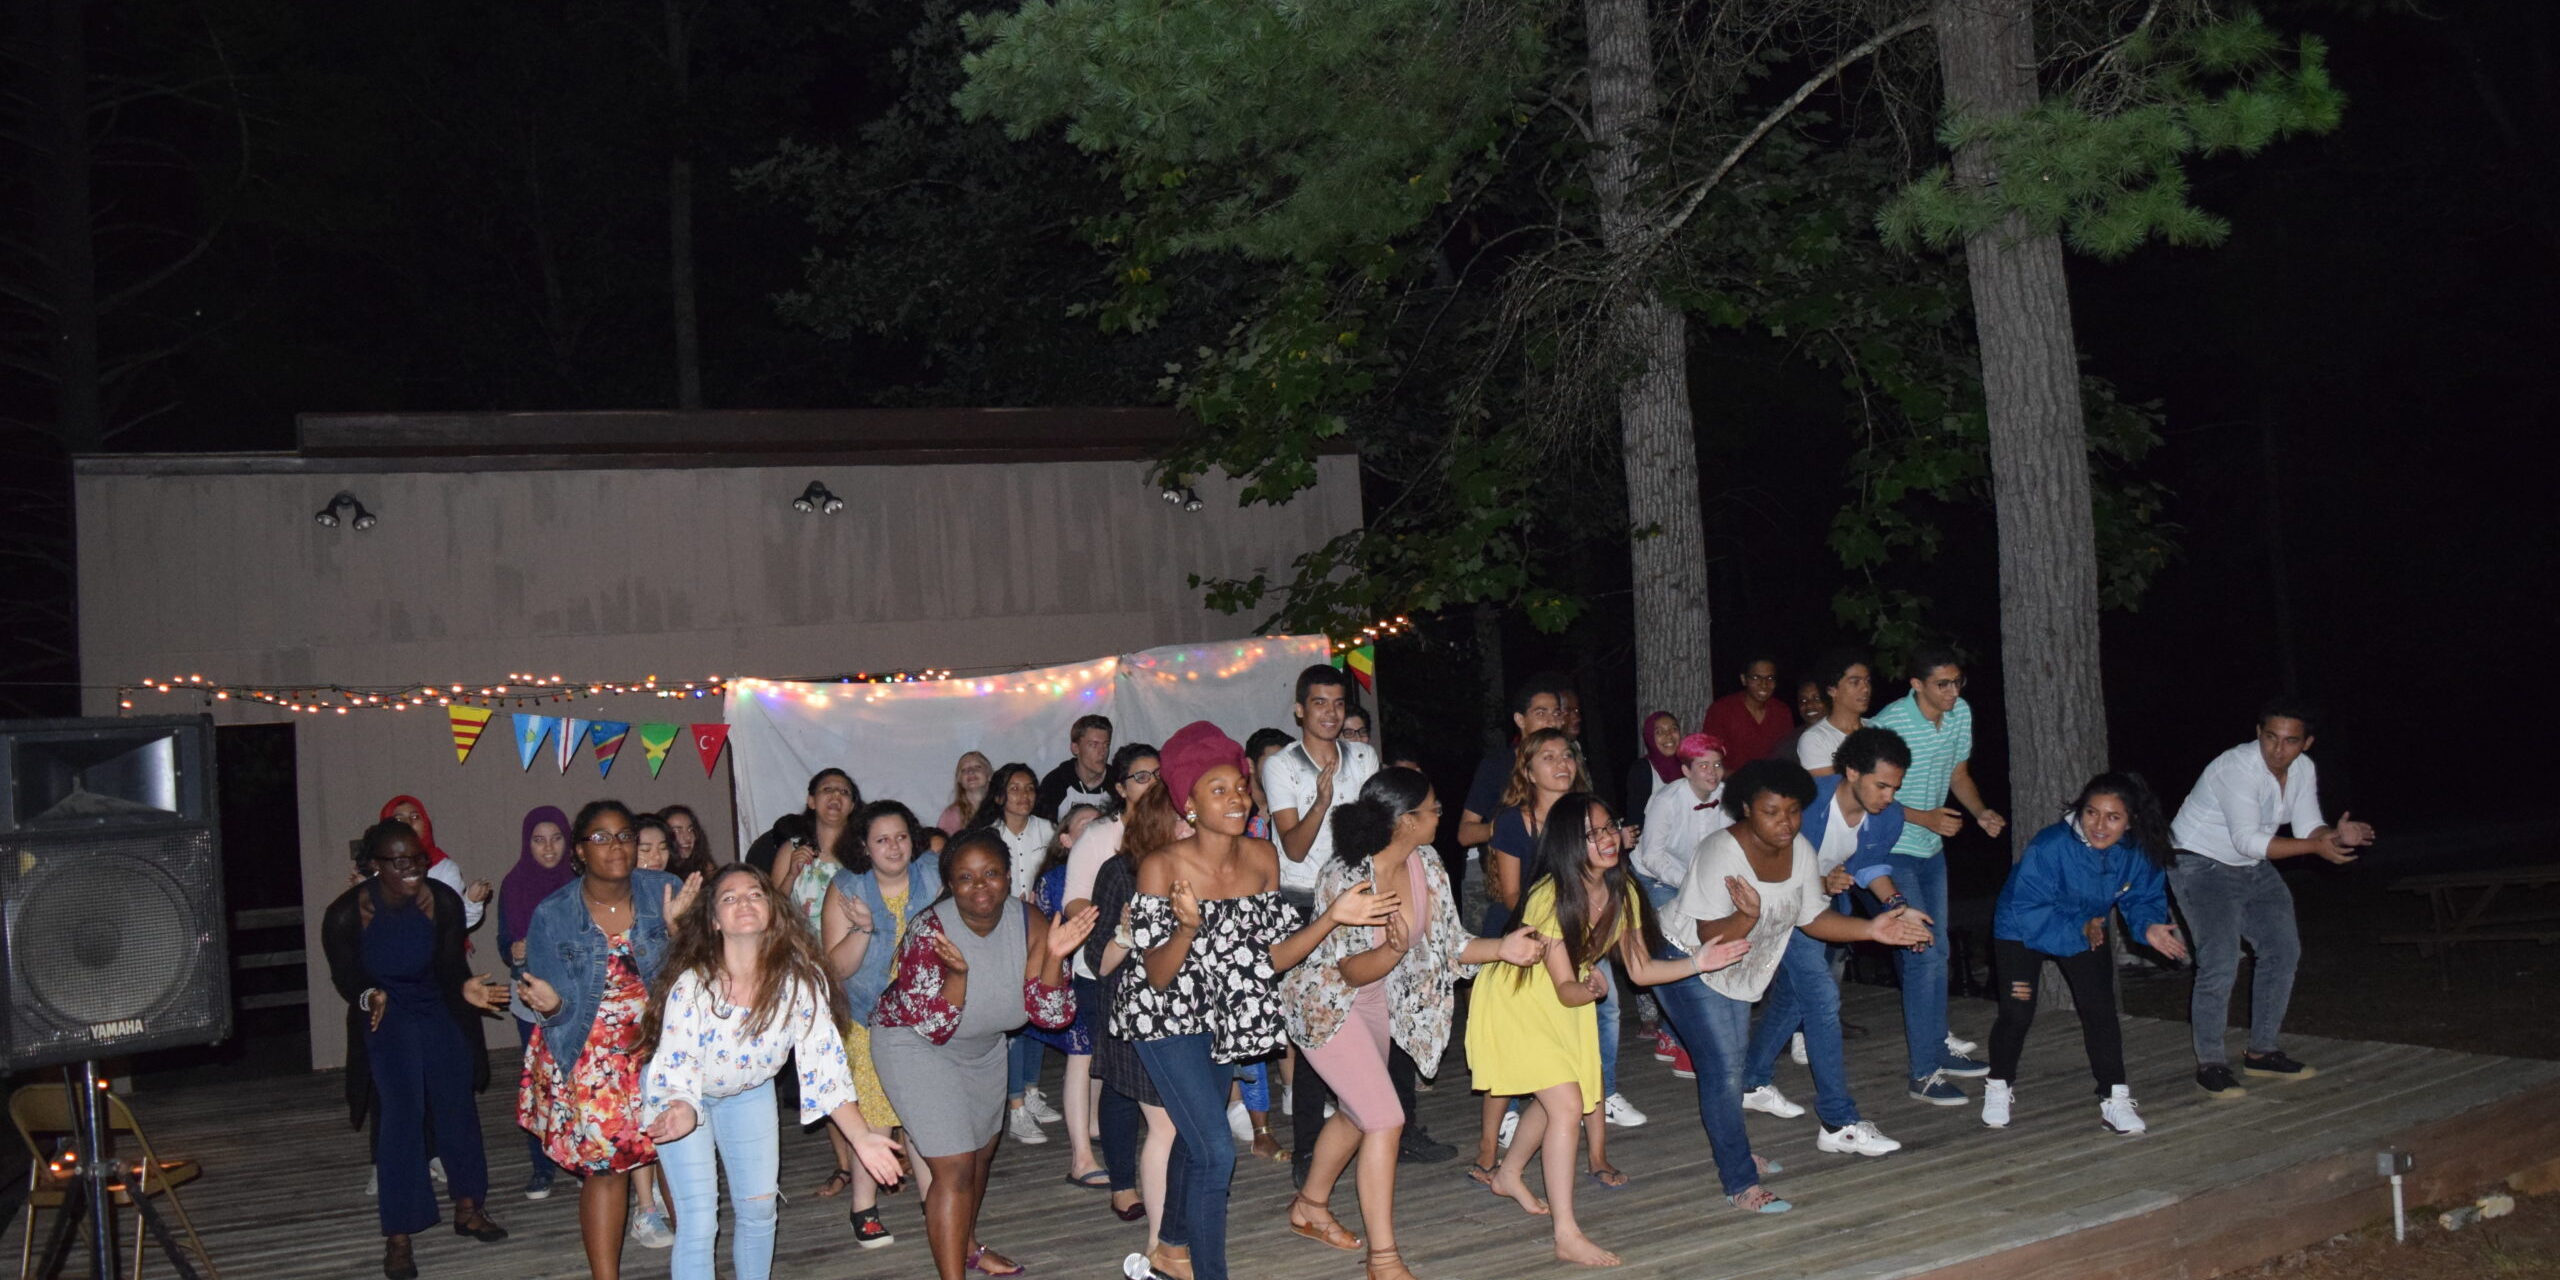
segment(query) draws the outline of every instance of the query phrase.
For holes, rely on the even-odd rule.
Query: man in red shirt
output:
[[[1778,682],[1776,663],[1767,657],[1753,657],[1747,662],[1740,676],[1741,690],[1718,698],[1706,711],[1701,731],[1724,741],[1728,772],[1772,754],[1796,729],[1792,711],[1773,698]]]

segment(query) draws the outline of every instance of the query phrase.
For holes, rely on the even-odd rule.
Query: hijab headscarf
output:
[[[500,905],[503,930],[507,938],[522,938],[528,935],[531,917],[540,902],[576,878],[575,861],[565,843],[570,839],[570,819],[560,808],[546,805],[534,808],[524,816],[519,860],[503,879]],[[531,843],[536,827],[545,823],[552,823],[561,831],[564,844],[563,853],[556,866],[544,867],[534,855]]]
[[[1681,776],[1682,764],[1675,745],[1675,753],[1666,755],[1660,752],[1655,744],[1653,728],[1658,721],[1671,720],[1676,732],[1681,726],[1681,720],[1670,711],[1655,711],[1644,720],[1640,733],[1644,754],[1661,782],[1669,782]]]
[[[448,860],[449,856],[436,844],[432,831],[432,822],[424,805],[413,796],[399,794],[382,806],[378,819],[390,819],[404,803],[415,808],[419,816],[417,835],[420,844],[428,854],[430,868]]]

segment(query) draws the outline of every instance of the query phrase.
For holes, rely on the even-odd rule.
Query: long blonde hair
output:
[[[641,1061],[654,1053],[663,1025],[666,1002],[678,976],[690,971],[717,998],[721,991],[724,940],[715,923],[719,886],[733,877],[748,876],[765,894],[771,919],[758,954],[756,991],[744,1031],[750,1036],[760,1035],[773,1024],[792,985],[805,982],[826,1001],[828,1016],[840,1025],[847,1014],[842,987],[827,978],[818,943],[800,914],[765,873],[742,861],[728,865],[706,880],[673,935],[661,972],[665,979],[652,990],[643,1024]]]
[[[1502,796],[1503,807],[1526,806],[1537,792],[1529,772],[1530,762],[1540,748],[1551,742],[1562,743],[1573,758],[1575,769],[1573,780],[1567,791],[1594,792],[1582,755],[1568,734],[1561,728],[1543,728],[1524,735],[1516,749],[1513,767]]]
[[[988,769],[991,792],[994,767],[991,760],[981,751],[971,750],[962,753],[955,762],[954,791],[950,803],[961,811],[964,826],[979,807],[980,800],[969,797],[962,776],[969,758],[975,757]]]

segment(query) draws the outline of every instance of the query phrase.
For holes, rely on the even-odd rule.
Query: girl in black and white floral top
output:
[[[1195,833],[1149,856],[1139,868],[1127,926],[1131,948],[1143,962],[1143,974],[1125,983],[1113,1013],[1113,1032],[1133,1044],[1175,1124],[1178,1140],[1169,1171],[1160,1242],[1146,1260],[1153,1273],[1171,1280],[1228,1280],[1225,1250],[1228,1187],[1236,1153],[1224,1111],[1234,1061],[1275,1051],[1286,1041],[1285,1021],[1276,990],[1278,973],[1297,964],[1338,926],[1379,925],[1397,912],[1401,898],[1393,892],[1342,894],[1322,918],[1306,924],[1278,895],[1278,853],[1268,842],[1244,836],[1253,805],[1241,747],[1210,724],[1197,721],[1174,734],[1160,751],[1163,789],[1147,792],[1138,803],[1179,803]],[[1324,1215],[1336,1246],[1356,1249],[1360,1244]]]

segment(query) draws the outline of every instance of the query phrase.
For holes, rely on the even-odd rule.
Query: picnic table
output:
[[[2509,911],[2491,915],[2491,908],[2510,892],[2560,886],[2560,863],[2403,877],[2389,886],[2392,890],[2423,894],[2429,901],[2431,927],[2426,931],[2383,935],[2384,943],[2414,943],[2422,956],[2436,954],[2443,964],[2445,982],[2450,985],[2452,951],[2456,944],[2504,941],[2530,941],[2547,944],[2560,940],[2560,905],[2544,901],[2523,912]]]

